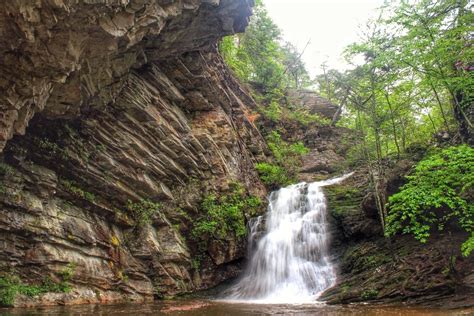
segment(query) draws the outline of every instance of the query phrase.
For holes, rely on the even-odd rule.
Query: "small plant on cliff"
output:
[[[231,234],[239,238],[245,236],[246,232],[245,219],[245,213],[254,213],[257,208],[261,206],[261,201],[258,197],[252,196],[246,196],[243,186],[238,183],[232,183],[230,193],[225,195],[219,196],[213,194],[207,195],[201,203],[201,207],[203,211],[202,215],[195,224],[192,231],[192,237],[196,240],[206,240],[211,237],[218,239],[224,239]]]
[[[378,291],[374,289],[370,289],[363,292],[362,293],[360,297],[364,300],[370,300],[375,299],[378,295]]]
[[[152,217],[161,209],[161,205],[146,199],[143,199],[135,203],[128,199],[127,205],[127,209],[131,215],[135,222],[137,226],[142,226],[151,223]]]
[[[301,108],[298,108],[289,110],[287,116],[289,120],[291,120],[296,121],[305,126],[307,126],[310,124],[316,124],[321,126],[326,125],[330,125],[331,122],[332,121],[318,114],[314,114],[310,113],[306,110]]]
[[[267,143],[275,159],[275,164],[265,163],[257,163],[255,166],[259,174],[262,181],[268,186],[272,188],[283,186],[295,181],[296,175],[301,164],[301,156],[308,153],[309,149],[305,147],[303,143],[299,142],[291,144],[283,140],[277,131],[273,131],[267,138]]]
[[[268,163],[256,163],[255,167],[263,183],[270,187],[274,187],[283,186],[287,185],[291,183],[291,179],[289,178],[288,173],[283,167],[276,165]]]
[[[71,286],[69,282],[74,274],[75,267],[75,263],[70,263],[66,268],[59,273],[61,281],[57,282],[54,281],[49,277],[44,278],[41,284],[37,285],[27,284],[23,283],[17,275],[11,274],[5,274],[0,277],[0,306],[13,306],[16,296],[19,294],[32,297],[50,292],[59,293],[67,293],[71,291]]]
[[[77,184],[71,181],[67,180],[62,180],[62,184],[63,184],[65,189],[70,193],[75,196],[86,200],[92,203],[95,199],[95,195],[80,188],[79,188]]]
[[[5,163],[0,163],[0,176],[3,176],[8,175],[13,173],[14,169],[9,165]]]
[[[473,251],[474,237],[474,206],[473,202],[474,178],[474,148],[465,145],[440,150],[420,161],[417,165],[413,174],[407,177],[408,181],[401,189],[399,193],[395,194],[389,198],[389,215],[387,219],[386,235],[393,235],[398,232],[406,234],[413,234],[415,238],[423,243],[427,241],[433,229],[443,230],[446,226],[455,224],[466,231],[470,236],[461,248],[464,256],[468,256]]]

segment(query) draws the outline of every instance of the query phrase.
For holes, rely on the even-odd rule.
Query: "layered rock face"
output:
[[[136,69],[148,63],[202,48],[214,42],[223,35],[243,31],[251,12],[251,1],[213,0],[41,0],[27,1],[13,0],[0,3],[0,54],[2,61],[0,88],[2,92],[0,99],[2,114],[0,121],[0,147],[15,134],[24,134],[28,122],[36,112],[44,111],[51,118],[76,117],[86,109],[101,108],[113,103],[123,88],[130,69]]]
[[[216,40],[226,34],[242,31],[251,12],[251,1],[95,0],[48,0],[42,1],[6,1],[0,5],[1,50],[0,147],[4,147],[0,172],[0,271],[16,275],[25,283],[39,284],[46,276],[59,283],[64,269],[74,269],[71,292],[44,295],[34,300],[19,296],[15,305],[54,304],[135,300],[139,301],[208,288],[236,275],[245,252],[245,240],[231,233],[224,239],[210,241],[206,248],[197,245],[189,232],[202,211],[199,203],[209,193],[226,194],[230,182],[240,182],[248,194],[263,197],[267,194],[253,167],[255,162],[264,158],[265,144],[259,132],[247,118],[247,106],[254,106],[253,101],[230,74],[215,48]],[[144,220],[152,208],[160,210]]]
[[[391,302],[401,302],[449,308],[471,307],[473,303],[472,298],[474,294],[474,261],[461,255],[459,246],[467,237],[465,232],[454,229],[449,233],[434,232],[426,244],[422,244],[411,236],[397,236],[389,239],[383,237],[382,227],[370,185],[367,167],[358,167],[353,176],[341,184],[325,188],[333,231],[333,253],[339,266],[338,284],[321,295],[326,302],[334,304],[366,301]],[[401,160],[395,163],[388,162],[386,180],[384,187],[387,196],[394,194],[405,181],[404,177],[415,163],[410,160]]]
[[[287,93],[287,97],[289,102],[303,108],[308,110],[309,112],[313,114],[317,113],[331,120],[337,113],[339,107],[332,103],[328,100],[322,97],[313,91],[311,90],[288,90]]]

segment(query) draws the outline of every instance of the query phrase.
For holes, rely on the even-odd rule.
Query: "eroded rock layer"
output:
[[[46,0],[42,1],[5,1],[0,6],[1,51],[0,90],[0,147],[4,148],[0,172],[0,271],[16,275],[26,284],[40,284],[47,277],[60,284],[65,271],[74,270],[69,282],[73,289],[68,293],[45,294],[34,300],[18,294],[15,305],[54,304],[135,300],[139,301],[208,288],[236,275],[245,252],[245,241],[231,232],[225,238],[211,239],[204,248],[191,237],[192,224],[202,213],[200,206],[204,196],[228,192],[230,182],[241,182],[247,194],[264,197],[266,193],[253,167],[255,162],[264,158],[265,144],[259,132],[247,118],[247,106],[254,106],[253,101],[230,74],[215,48],[216,40],[223,35],[243,30],[251,13],[251,1],[163,0]],[[160,212],[152,214],[150,222],[140,223],[139,215],[147,212],[151,203],[160,204]]]
[[[223,35],[243,31],[251,13],[250,0],[42,0],[25,1],[13,0],[0,3],[0,55],[2,66],[0,70],[0,107],[2,111],[0,118],[0,148],[15,134],[24,134],[28,122],[36,112],[44,111],[50,118],[65,117],[78,117],[84,109],[102,108],[114,102],[124,85],[130,70],[140,68],[145,64],[199,49],[212,44]]]

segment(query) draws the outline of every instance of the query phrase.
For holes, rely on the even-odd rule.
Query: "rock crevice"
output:
[[[60,283],[63,270],[73,264],[72,292],[48,294],[34,299],[19,295],[14,304],[18,306],[149,300],[156,297],[180,294],[211,287],[237,274],[245,251],[245,242],[231,234],[220,240],[211,240],[207,248],[197,244],[190,234],[194,221],[201,215],[200,203],[205,195],[229,191],[230,182],[240,182],[246,193],[264,198],[266,192],[253,167],[256,162],[265,158],[266,145],[258,130],[247,117],[248,107],[255,107],[254,101],[232,76],[216,49],[216,42],[222,36],[243,30],[251,13],[252,1],[242,0],[175,0],[171,1],[141,0],[69,0],[15,1],[0,3],[1,54],[0,85],[0,146],[2,150],[0,168],[0,272],[15,275],[27,284],[40,284],[47,277]],[[160,209],[148,219],[145,215],[153,207]]]

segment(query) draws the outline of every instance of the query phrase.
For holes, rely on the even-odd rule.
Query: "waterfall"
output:
[[[352,174],[348,174],[342,177],[308,184],[300,183],[281,189],[270,194],[267,214],[254,220],[250,223],[249,246],[249,263],[240,280],[226,292],[226,300],[255,301],[274,303],[301,303],[315,301],[324,290],[334,285],[336,278],[335,268],[330,259],[328,248],[328,229],[326,219],[326,201],[322,187],[340,182]],[[256,242],[260,225],[265,225],[265,233]]]

